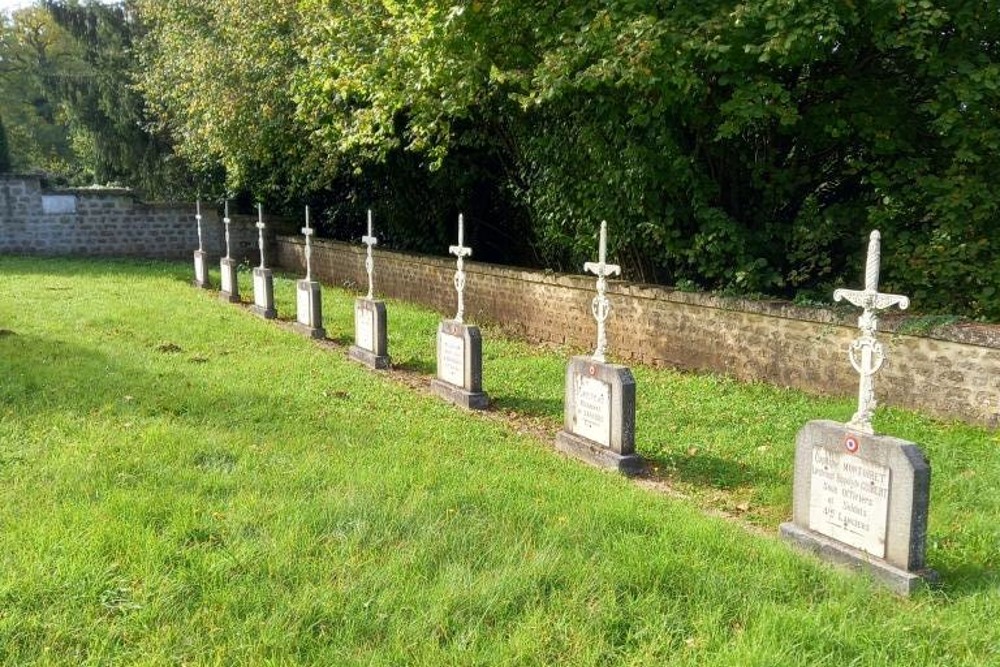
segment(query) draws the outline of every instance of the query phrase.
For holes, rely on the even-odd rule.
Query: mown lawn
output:
[[[189,286],[191,267],[182,263],[1,258],[0,263],[0,664],[476,664],[987,665],[1000,663],[1000,440],[996,433],[891,409],[878,415],[878,429],[920,442],[934,465],[928,563],[942,574],[942,588],[907,600],[794,551],[776,538],[777,524],[790,514],[792,452],[795,430],[810,418],[847,419],[853,404],[719,378],[634,368],[638,383],[638,448],[674,491],[668,495],[563,457],[534,432],[559,426],[565,351],[505,341],[484,327],[484,384],[497,406],[487,415],[469,414],[345,359],[345,349],[324,347]],[[403,368],[430,373],[433,368],[434,313],[390,300],[390,353]],[[324,302],[330,338],[343,342],[351,339],[353,293],[327,288]],[[293,282],[276,279],[279,313],[293,318]]]

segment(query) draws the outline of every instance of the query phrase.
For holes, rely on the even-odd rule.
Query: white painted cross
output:
[[[592,302],[592,313],[597,322],[597,346],[592,356],[594,360],[603,363],[605,359],[605,353],[607,345],[605,323],[610,313],[611,305],[605,294],[607,276],[621,274],[620,265],[606,264],[606,221],[602,221],[600,230],[599,247],[599,259],[598,263],[590,262],[585,263],[584,270],[597,275],[597,295]]]
[[[262,212],[262,205],[258,202],[258,221],[255,226],[258,228],[259,234],[258,244],[260,252],[260,267],[261,269],[265,268],[264,245],[264,230],[266,226],[263,221]]]
[[[454,278],[454,283],[458,296],[458,300],[457,313],[454,320],[459,323],[463,323],[464,305],[464,289],[466,281],[463,258],[472,255],[472,248],[463,246],[464,234],[464,216],[459,213],[458,232],[458,243],[449,247],[449,253],[457,256],[457,269]]]
[[[229,202],[226,198],[225,203],[224,216],[223,220],[225,231],[226,253],[226,260],[230,259],[230,228],[229,226],[231,222],[229,215]]]
[[[311,281],[311,256],[312,252],[311,247],[311,238],[315,232],[310,226],[309,207],[305,206],[305,227],[301,229],[301,231],[305,238],[305,245],[304,252],[306,263],[306,272],[305,281]]]
[[[366,299],[370,300],[373,299],[373,281],[374,263],[372,251],[378,240],[373,234],[373,221],[371,208],[367,210],[367,235],[362,237],[362,243],[367,246],[366,258],[364,263],[368,278],[368,293]]]
[[[909,300],[907,296],[878,293],[880,261],[880,233],[876,230],[871,232],[866,263],[864,290],[836,289],[833,295],[835,301],[845,300],[864,309],[858,320],[861,336],[852,343],[849,349],[849,360],[860,376],[857,411],[847,425],[863,433],[874,434],[871,420],[877,404],[874,393],[873,375],[883,366],[885,358],[883,347],[875,338],[878,323],[877,316],[879,311],[897,305],[902,309],[908,308]]]
[[[201,252],[203,251],[202,233],[202,217],[200,209],[200,196],[196,201],[196,217],[199,246],[198,250]]]

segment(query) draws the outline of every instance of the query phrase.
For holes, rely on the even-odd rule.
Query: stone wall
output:
[[[745,381],[763,381],[819,394],[856,396],[858,377],[845,358],[848,346],[857,335],[855,308],[835,311],[797,307],[786,302],[750,301],[675,291],[665,287],[610,281],[608,296],[614,308],[607,324],[611,359],[684,369],[724,373]],[[876,391],[883,404],[912,408],[942,417],[961,419],[995,426],[1000,425],[1000,327],[981,325],[942,326],[923,335],[906,335],[907,318],[886,313],[879,324],[889,360],[876,379]],[[467,262],[466,321],[495,324],[510,334],[531,341],[545,341],[592,349],[597,335],[590,308],[596,279]],[[429,306],[450,317],[455,314],[454,260],[376,250],[376,292]],[[367,290],[363,247],[318,239],[313,247],[313,274],[328,283]],[[277,264],[291,271],[303,272],[304,258],[301,237],[277,237]]]
[[[151,204],[138,201],[129,190],[84,188],[51,190],[43,188],[40,176],[0,175],[0,253],[13,254],[108,256],[128,256],[154,258],[188,258],[199,247],[194,204]],[[232,256],[253,261],[257,254],[257,233],[252,216],[232,216],[231,234]],[[204,249],[214,257],[224,254],[224,231],[219,215],[208,206],[203,206],[202,236]]]

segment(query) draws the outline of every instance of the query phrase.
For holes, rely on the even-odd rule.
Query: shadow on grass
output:
[[[944,568],[936,567],[932,561],[928,566],[936,570],[939,576],[939,589],[950,596],[963,597],[997,589],[1000,585],[1000,571],[990,569],[979,564],[965,563],[953,568]]]
[[[561,418],[563,414],[563,400],[551,398],[528,398],[520,395],[498,394],[491,394],[491,403],[496,409],[510,411],[532,416]]]
[[[724,491],[728,491],[747,486],[756,486],[773,485],[780,481],[779,476],[756,467],[716,456],[703,454],[687,455],[666,454],[652,455],[642,453],[649,465],[683,482],[694,485]]]
[[[393,361],[393,368],[404,371],[413,372],[434,376],[436,373],[436,364],[429,360],[415,358],[411,358],[404,361],[398,362]]]

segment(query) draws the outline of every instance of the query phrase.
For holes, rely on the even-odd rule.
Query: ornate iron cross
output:
[[[857,322],[862,334],[851,344],[848,355],[851,364],[860,376],[857,411],[847,425],[863,433],[874,434],[871,422],[877,403],[875,398],[873,376],[882,366],[885,360],[884,349],[876,338],[879,311],[897,305],[903,310],[909,307],[909,298],[901,295],[878,293],[880,262],[880,233],[876,230],[870,234],[866,264],[864,290],[836,289],[833,295],[835,301],[845,300],[856,306],[862,307],[863,311]]]
[[[616,275],[621,273],[620,266],[606,263],[606,221],[602,221],[600,229],[599,248],[599,262],[586,262],[583,270],[597,275],[597,295],[592,302],[592,313],[597,323],[597,345],[593,355],[594,360],[603,363],[605,359],[605,353],[607,345],[605,323],[611,311],[611,305],[606,296],[606,277],[610,275]]]
[[[301,229],[301,231],[305,238],[305,245],[304,252],[306,263],[306,271],[305,281],[311,281],[311,256],[312,252],[311,245],[311,238],[315,232],[310,226],[309,207],[305,206],[305,227]]]
[[[472,248],[463,246],[464,232],[464,218],[462,214],[459,214],[458,233],[458,244],[449,247],[449,252],[457,257],[457,269],[454,278],[454,283],[458,297],[458,302],[457,313],[454,320],[459,323],[463,323],[464,305],[464,298],[463,294],[466,281],[463,258],[472,255]]]
[[[368,279],[368,293],[366,298],[370,300],[373,299],[373,275],[374,269],[373,250],[373,246],[377,244],[378,239],[373,234],[373,221],[371,208],[367,210],[367,235],[362,237],[362,243],[367,246],[366,257],[364,264]]]
[[[262,212],[262,205],[258,202],[258,221],[255,226],[257,227],[259,234],[258,244],[260,253],[260,267],[261,269],[265,268],[264,243],[264,237],[263,233],[266,226],[263,221]]]

